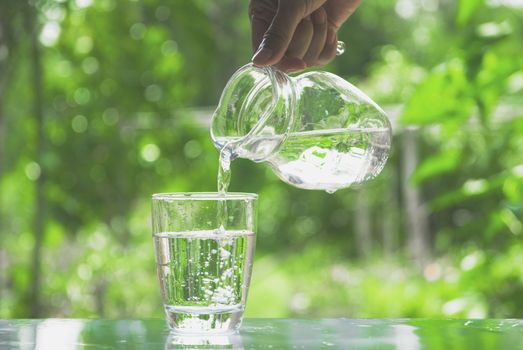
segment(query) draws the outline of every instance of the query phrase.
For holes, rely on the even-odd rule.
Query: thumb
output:
[[[252,60],[255,65],[262,66],[272,65],[278,63],[283,57],[289,45],[297,26],[302,19],[307,16],[321,6],[327,0],[304,1],[280,0],[278,3],[278,9],[273,19],[271,24],[265,33],[262,41]]]

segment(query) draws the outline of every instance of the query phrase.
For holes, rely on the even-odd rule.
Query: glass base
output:
[[[172,331],[176,333],[187,334],[217,334],[232,333],[238,330],[241,325],[243,314],[243,309],[238,307],[231,307],[218,309],[214,309],[205,307],[180,307],[165,305],[165,313],[168,324]]]

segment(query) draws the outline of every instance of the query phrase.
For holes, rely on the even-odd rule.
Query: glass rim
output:
[[[254,200],[258,198],[258,195],[254,193],[238,192],[228,192],[224,194],[217,192],[168,192],[164,193],[156,193],[152,195],[152,200]]]

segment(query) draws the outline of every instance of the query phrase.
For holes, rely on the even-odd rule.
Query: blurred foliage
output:
[[[260,193],[257,253],[247,310],[247,316],[384,317],[521,317],[523,285],[523,41],[523,7],[516,1],[389,0],[364,3],[338,34],[348,45],[347,53],[325,68],[354,81],[380,104],[400,106],[400,124],[395,131],[393,153],[382,175],[376,181],[332,195],[295,189],[280,182],[268,167],[242,160],[234,161],[231,190]],[[249,60],[251,54],[246,3],[239,1],[81,0],[1,0],[0,11],[0,317],[162,317],[149,223],[149,197],[156,191],[215,191],[218,155],[208,135],[209,107],[215,104],[230,73]],[[430,255],[422,266],[414,261],[406,248],[409,243],[405,187],[419,190],[428,213]],[[411,177],[404,169],[403,129],[416,127],[418,163]],[[41,268],[32,270],[36,245],[34,223],[37,211],[44,216]],[[357,227],[362,209],[367,211],[371,250],[365,252]],[[30,290],[38,273],[41,305],[36,313]],[[38,145],[38,120],[33,116],[39,107],[43,114],[43,145]],[[31,47],[32,27],[37,29],[39,56]],[[42,88],[33,83],[40,64]],[[38,179],[44,189],[39,202]],[[38,92],[44,101],[38,107]]]

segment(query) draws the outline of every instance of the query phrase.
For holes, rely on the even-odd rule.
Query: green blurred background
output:
[[[239,160],[234,162],[231,190],[260,193],[260,203],[256,258],[247,309],[247,317],[523,317],[523,35],[523,3],[518,0],[388,0],[364,2],[338,34],[347,44],[347,52],[325,68],[358,85],[389,112],[394,128],[393,152],[385,169],[375,181],[333,194],[295,189],[279,181],[265,165]],[[157,285],[149,217],[151,193],[168,191],[215,191],[218,155],[207,132],[211,113],[230,74],[251,59],[247,1],[81,0],[0,0],[0,318],[51,317],[163,317],[159,289]]]

